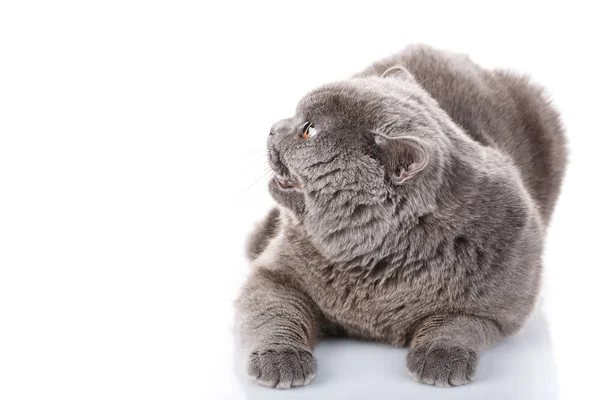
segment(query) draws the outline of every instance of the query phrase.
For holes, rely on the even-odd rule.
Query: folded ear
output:
[[[415,82],[415,80],[411,73],[406,69],[400,65],[396,65],[388,69],[381,74],[381,78],[394,78],[409,81]]]
[[[389,174],[394,184],[400,185],[412,179],[418,175],[427,167],[429,160],[429,156],[424,143],[421,139],[409,136],[391,137],[376,133],[374,138],[376,145],[382,150],[384,165]]]

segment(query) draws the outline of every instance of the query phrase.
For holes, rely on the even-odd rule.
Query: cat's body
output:
[[[271,184],[272,195],[283,207],[270,213],[251,238],[248,249],[255,269],[238,302],[238,319],[242,341],[249,352],[248,373],[261,384],[284,387],[307,384],[314,375],[315,363],[310,351],[320,335],[337,334],[411,347],[406,366],[410,375],[422,382],[443,386],[464,384],[473,379],[479,352],[519,330],[534,307],[540,283],[542,240],[558,194],[566,162],[564,138],[557,116],[539,90],[524,79],[502,72],[483,70],[464,57],[416,45],[365,70],[351,80],[317,89],[299,104],[298,121],[308,115],[319,122],[328,136],[307,156],[301,142],[290,141],[289,131],[295,120],[277,124],[270,141],[273,168],[297,183],[298,191]],[[360,146],[347,142],[352,135]],[[333,132],[345,132],[338,140]]]

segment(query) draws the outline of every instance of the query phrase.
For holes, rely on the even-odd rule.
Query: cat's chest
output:
[[[294,266],[304,289],[315,302],[324,314],[326,318],[342,326],[352,336],[386,341],[403,346],[414,325],[435,306],[436,301],[420,287],[393,274],[387,277],[375,276],[367,270],[359,267],[351,268],[340,265],[332,265],[305,254],[295,260]]]
[[[409,262],[398,262],[373,269],[364,268],[359,265],[351,266],[332,263],[323,257],[311,244],[295,235],[281,232],[269,245],[264,255],[272,265],[292,269],[304,290],[313,300],[327,318],[343,327],[353,336],[382,340],[401,345],[417,322],[425,316],[450,303],[448,285],[452,280],[432,268],[446,261],[447,257],[430,258],[419,261],[411,258]]]
[[[424,309],[419,293],[409,285],[398,281],[381,283],[354,271],[354,273],[335,272],[335,266],[328,269],[306,272],[304,281],[307,291],[328,319],[342,326],[353,336],[390,341],[402,346],[411,328],[420,317]]]

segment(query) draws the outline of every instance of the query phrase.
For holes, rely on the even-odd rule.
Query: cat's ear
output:
[[[381,74],[381,78],[392,78],[399,79],[407,81],[416,82],[412,75],[407,69],[400,65],[396,65],[386,70]]]
[[[398,185],[403,184],[419,175],[423,171],[425,170],[429,162],[429,155],[424,142],[420,139],[410,136],[390,137],[376,132],[374,135],[375,144],[380,148],[384,165],[388,172],[393,183]]]

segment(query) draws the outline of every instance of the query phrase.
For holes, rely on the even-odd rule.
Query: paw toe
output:
[[[411,350],[407,359],[407,370],[409,375],[415,380],[422,383],[444,387],[463,385],[473,380],[477,364],[477,353],[472,350],[458,346],[445,346],[435,345],[430,347],[420,346]]]
[[[251,353],[247,361],[247,371],[249,376],[261,385],[271,387],[282,389],[306,385],[314,378],[316,370],[316,360],[310,351],[289,346],[274,346],[272,347],[256,350]]]

